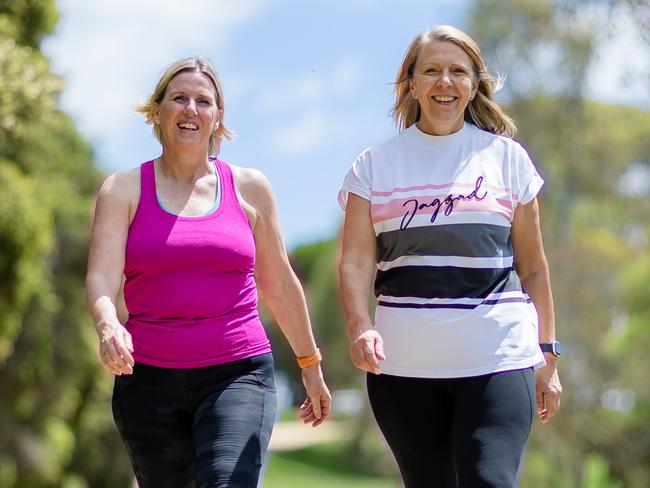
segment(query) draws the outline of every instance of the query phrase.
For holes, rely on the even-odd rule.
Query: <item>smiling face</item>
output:
[[[223,112],[217,107],[216,91],[209,77],[198,71],[186,71],[178,74],[168,84],[163,98],[154,113],[154,120],[160,127],[163,147],[171,145],[190,145],[194,147],[208,148],[211,137],[218,128]]]
[[[411,95],[418,100],[421,112],[418,128],[423,132],[435,135],[448,135],[460,130],[463,124],[465,110],[471,99],[475,96],[478,85],[475,79],[472,61],[465,51],[453,42],[434,40],[425,43],[421,46],[410,83]]]

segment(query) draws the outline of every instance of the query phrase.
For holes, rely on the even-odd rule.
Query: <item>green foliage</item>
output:
[[[542,195],[542,216],[545,245],[551,268],[559,336],[569,352],[559,363],[564,390],[561,413],[548,425],[534,429],[523,486],[621,486],[640,487],[650,485],[648,412],[650,389],[647,380],[647,348],[650,342],[646,304],[650,303],[647,235],[650,231],[648,195],[633,196],[621,191],[622,176],[633,163],[650,168],[650,114],[639,109],[607,106],[582,99],[586,70],[593,61],[593,40],[606,35],[609,17],[589,15],[587,7],[598,7],[604,12],[625,8],[646,36],[650,31],[647,21],[648,8],[640,2],[587,0],[573,2],[509,0],[506,9],[501,2],[489,1],[473,2],[473,27],[489,57],[517,67],[509,73],[510,112],[519,126],[518,136],[530,151],[547,183]],[[632,399],[632,405],[605,401],[623,394]],[[512,24],[510,33],[503,27]]]
[[[20,44],[35,48],[38,48],[41,38],[53,30],[58,20],[58,13],[56,9],[54,0],[0,0],[0,36],[3,34],[14,39]]]
[[[608,466],[604,459],[597,454],[593,453],[588,455],[585,461],[585,476],[583,486],[586,486],[590,488],[621,488],[621,483],[613,479],[609,471]]]
[[[94,167],[91,146],[78,134],[70,118],[56,110],[56,98],[62,86],[61,80],[49,72],[48,63],[38,49],[38,39],[53,28],[57,15],[52,1],[23,0],[19,1],[0,1],[0,195],[0,367],[0,487],[127,486],[131,479],[129,463],[111,419],[109,406],[111,379],[100,369],[96,356],[97,339],[88,319],[84,301],[84,285],[89,229],[89,212],[100,175]]]
[[[337,275],[336,268],[338,248],[336,240],[328,240],[310,245],[301,247],[295,250],[294,257],[304,275],[303,283],[309,300],[311,317],[317,334],[326,356],[327,374],[331,379],[333,387],[340,388],[352,386],[358,386],[361,375],[351,365],[348,354],[349,343],[337,293]]]
[[[52,219],[48,211],[40,206],[36,188],[32,181],[23,175],[12,165],[5,161],[0,161],[0,186],[3,190],[3,197],[0,201],[0,274],[3,278],[0,282],[0,365],[4,363],[13,350],[13,345],[22,323],[22,319],[28,308],[37,302],[50,311],[54,309],[56,302],[50,282],[50,271],[46,264],[46,259],[52,247]]]
[[[59,78],[49,72],[47,60],[38,52],[29,47],[20,46],[13,38],[0,38],[0,153],[6,158],[15,162],[20,162],[15,153],[20,147],[25,145],[26,132],[31,130],[40,123],[49,123],[56,112],[55,108],[56,96],[62,87],[62,83]]]
[[[591,45],[599,29],[583,28],[585,15],[584,4],[604,3],[599,0],[587,1],[529,0],[476,0],[470,3],[469,14],[470,31],[475,34],[488,58],[501,68],[505,65],[518,67],[509,73],[508,91],[518,98],[525,98],[548,89],[553,93],[580,100],[586,72],[591,55]],[[553,64],[549,66],[550,59]]]
[[[650,280],[648,237],[650,203],[647,196],[631,196],[621,192],[621,177],[632,163],[650,166],[650,153],[647,135],[650,131],[650,114],[633,108],[609,107],[594,103],[539,96],[518,100],[510,107],[520,126],[519,136],[526,143],[547,181],[542,208],[544,237],[552,273],[558,331],[569,352],[560,365],[565,390],[562,412],[551,424],[536,432],[532,442],[531,458],[546,456],[558,478],[566,477],[568,486],[619,486],[642,487],[650,484],[649,425],[650,386],[647,381],[647,348],[650,344],[648,304],[650,300],[647,284]],[[618,412],[604,403],[606,395],[618,395],[633,394],[633,409]],[[536,486],[543,475],[534,480],[529,472],[525,486]],[[630,238],[631,230],[642,236],[640,243]]]

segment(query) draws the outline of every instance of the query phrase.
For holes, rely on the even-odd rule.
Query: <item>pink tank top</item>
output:
[[[135,362],[170,368],[192,368],[220,364],[269,352],[270,346],[257,311],[257,293],[254,275],[255,245],[253,233],[247,218],[238,201],[231,170],[227,163],[214,159],[221,187],[221,199],[218,207],[206,215],[191,217],[174,215],[161,208],[157,198],[153,160],[141,164],[141,194],[136,214],[130,226],[126,246],[124,296],[129,315],[126,327],[133,337]]]

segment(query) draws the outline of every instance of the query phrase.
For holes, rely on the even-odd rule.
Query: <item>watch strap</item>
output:
[[[559,341],[552,341],[554,342],[546,343],[540,343],[539,345],[542,352],[547,352],[552,354],[555,356],[561,356],[562,352],[561,345]]]

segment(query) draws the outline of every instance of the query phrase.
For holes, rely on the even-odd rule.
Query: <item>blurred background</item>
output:
[[[565,392],[560,413],[549,426],[534,425],[522,478],[522,487],[644,488],[650,486],[650,160],[650,2],[646,0],[339,0],[304,2],[289,0],[188,0],[183,2],[144,0],[0,0],[0,487],[128,487],[132,484],[129,462],[110,415],[111,378],[102,371],[97,358],[97,341],[83,298],[90,215],[95,192],[106,174],[133,167],[160,154],[150,129],[131,108],[146,97],[167,65],[186,55],[206,55],[220,72],[226,95],[225,120],[239,137],[221,147],[222,160],[263,170],[273,183],[293,264],[305,286],[336,413],[331,422],[314,430],[296,425],[293,406],[304,398],[294,357],[270,315],[262,311],[275,352],[284,410],[274,433],[264,487],[399,487],[395,466],[368,412],[363,377],[347,359],[348,343],[335,289],[336,236],[342,217],[335,197],[350,162],[362,149],[396,133],[389,116],[394,77],[409,41],[424,29],[443,22],[455,25],[476,36],[492,69],[508,76],[498,98],[520,127],[516,138],[527,147],[546,182],[541,198],[542,224],[556,301],[558,335],[567,351],[559,366]]]

